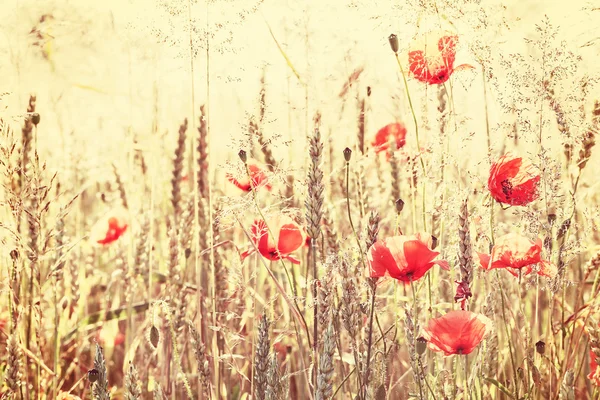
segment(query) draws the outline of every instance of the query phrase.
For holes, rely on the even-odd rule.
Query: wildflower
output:
[[[557,272],[556,266],[541,258],[542,244],[541,240],[531,241],[526,237],[513,233],[511,233],[498,238],[491,251],[490,255],[482,253],[477,253],[479,257],[480,263],[483,269],[489,270],[495,268],[505,268],[513,275],[518,276],[519,270],[526,275],[532,272],[535,265],[538,265],[537,274],[548,277],[554,277]]]
[[[422,40],[417,44],[413,44],[413,47],[419,47],[419,49],[409,51],[409,72],[419,81],[430,84],[441,84],[447,81],[452,73],[460,69],[474,68],[466,63],[454,68],[454,64],[456,53],[456,47],[458,40],[458,36],[447,32],[430,32],[424,36]]]
[[[248,171],[243,171],[238,177],[230,173],[226,174],[228,180],[240,189],[247,192],[251,191],[252,188],[257,189],[263,187],[270,191],[271,190],[271,186],[268,181],[268,177],[266,173],[266,169],[259,163],[255,160],[249,158],[246,163]]]
[[[402,148],[406,142],[405,137],[406,139],[407,130],[404,124],[400,122],[391,123],[378,130],[372,142],[372,145],[376,153],[385,152],[387,151],[390,145],[390,140],[395,140],[396,146],[397,149]]]
[[[422,277],[430,269],[436,264],[444,269],[448,270],[449,266],[448,262],[444,260],[434,260],[440,253],[432,250],[432,235],[425,233],[418,233],[417,235],[411,236],[402,235],[385,238],[374,243],[370,248],[368,254],[368,259],[370,267],[370,278],[376,278],[383,277],[387,275],[395,279],[405,282],[415,281]]]
[[[292,253],[305,244],[304,230],[288,216],[284,215],[280,215],[271,219],[268,224],[263,220],[255,220],[251,228],[252,240],[258,251],[262,256],[272,261],[282,259],[286,259],[295,264],[300,264],[300,261],[291,256]],[[256,250],[253,245],[250,249],[242,253],[242,261]]]
[[[126,211],[121,209],[110,210],[108,214],[97,222],[92,229],[90,235],[90,239],[94,242],[103,245],[107,245],[116,241],[124,234],[128,227],[126,215]]]
[[[507,153],[492,165],[490,169],[490,175],[488,181],[488,188],[493,198],[499,202],[511,205],[522,206],[536,200],[539,194],[538,189],[540,178],[540,172],[529,160]]]
[[[471,353],[481,342],[486,334],[491,328],[492,322],[488,318],[483,315],[463,310],[453,310],[438,318],[431,319],[424,331],[424,336],[428,343],[428,347],[432,350],[438,352],[443,352],[447,356],[455,354],[464,355]]]

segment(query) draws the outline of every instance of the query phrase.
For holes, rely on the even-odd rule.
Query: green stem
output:
[[[412,277],[410,279],[411,290],[413,298],[414,319],[413,322],[413,345],[416,352],[417,340],[417,333],[418,335],[417,326],[417,320],[418,310],[414,283]],[[415,377],[417,381],[419,388],[420,399],[423,399],[423,390],[420,376],[419,375],[419,370],[418,366],[419,364],[418,359],[419,355],[417,353],[417,371],[415,371]]]
[[[418,124],[411,97],[406,78],[403,68],[399,59],[398,53],[396,51],[395,55],[403,80],[407,96],[413,119],[415,126],[416,144],[420,153],[421,149],[419,138],[419,133]],[[425,165],[422,157],[420,157],[420,163],[423,171],[423,175],[425,175]]]

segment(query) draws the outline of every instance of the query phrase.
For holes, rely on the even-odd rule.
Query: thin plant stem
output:
[[[419,152],[421,149],[419,138],[419,133],[418,124],[411,97],[407,82],[406,77],[397,52],[395,52],[395,57],[397,61],[403,80],[407,97],[411,111],[413,119],[415,125],[416,143]],[[423,171],[423,175],[425,175],[426,168],[422,157],[420,157],[420,163]]]
[[[364,382],[365,388],[364,387],[363,397],[367,399],[367,390],[369,383],[370,366],[372,347],[372,339],[373,325],[375,310],[376,287],[376,283],[372,277],[370,286],[372,294],[371,299],[371,303],[370,312],[368,333],[367,348],[367,354],[365,372]]]
[[[416,342],[418,331],[417,333],[418,309],[414,282],[411,276],[410,281],[411,289],[413,300],[414,317],[413,326],[414,330],[413,331],[413,345],[416,350],[417,340]],[[420,378],[416,377],[417,382],[418,382],[420,398],[423,399],[423,390],[421,380]],[[415,374],[419,374],[418,367],[416,372],[415,370]],[[418,359],[418,354],[417,357]]]
[[[510,357],[513,371],[513,376],[515,388],[515,398],[519,399],[518,394],[519,392],[516,368],[515,357],[513,354],[513,349],[511,339],[510,341],[511,336],[508,327],[509,322],[506,317],[505,308],[506,307],[505,302],[505,295],[503,287],[499,277],[498,271],[496,271],[496,279],[501,292],[501,296],[502,316],[504,323],[505,329],[507,336],[507,340],[509,348]]]

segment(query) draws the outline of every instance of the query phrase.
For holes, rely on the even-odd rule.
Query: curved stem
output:
[[[407,96],[413,119],[415,125],[416,141],[417,146],[419,151],[421,150],[419,138],[419,133],[418,124],[411,97],[409,91],[407,82],[406,77],[397,52],[394,54],[401,72]],[[420,163],[425,176],[425,165],[422,157],[420,157]]]

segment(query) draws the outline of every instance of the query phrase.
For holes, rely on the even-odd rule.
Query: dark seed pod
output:
[[[416,343],[416,350],[419,355],[421,355],[426,351],[427,345],[427,341],[424,337],[420,336],[422,337],[417,338]]]
[[[351,158],[352,152],[352,150],[350,148],[346,147],[343,152],[346,162],[349,162]]]
[[[32,113],[31,116],[31,122],[35,125],[37,126],[38,125],[40,121],[40,117],[39,113]]]
[[[394,53],[397,53],[399,50],[399,45],[397,36],[395,34],[391,34],[388,38],[391,48]]]
[[[158,347],[159,339],[160,337],[158,329],[157,330],[156,326],[152,325],[149,336],[150,342],[153,347],[156,348]]]
[[[546,346],[545,342],[540,340],[541,341],[536,342],[535,346],[536,348],[537,353],[541,354],[542,356],[545,352],[545,346]]]
[[[398,214],[403,210],[405,203],[402,199],[398,198],[395,202],[395,204],[396,210]]]
[[[432,250],[436,248],[438,244],[438,239],[437,237],[432,235]]]
[[[92,383],[96,382],[99,378],[100,374],[100,372],[96,369],[95,368],[88,371],[88,380]]]
[[[14,262],[15,261],[19,258],[19,253],[17,249],[13,249],[10,253],[11,258]]]
[[[247,161],[247,155],[245,150],[240,150],[238,154],[239,157],[243,163],[246,163]]]

